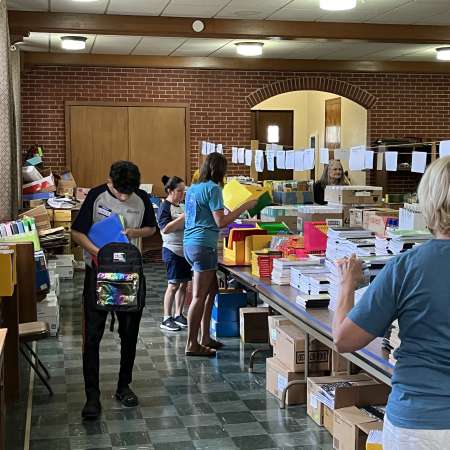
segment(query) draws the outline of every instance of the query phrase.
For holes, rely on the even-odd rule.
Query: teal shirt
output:
[[[212,213],[218,210],[224,209],[222,191],[219,185],[211,181],[191,185],[187,192],[185,204],[185,219],[184,246],[188,246],[195,245],[213,248],[217,248],[219,229],[217,226]]]
[[[387,408],[387,416],[393,425],[401,428],[418,429],[450,429],[450,240],[433,239],[419,247],[403,254],[393,260],[381,271],[358,304],[349,312],[348,317],[356,324],[369,333],[375,336],[383,336],[392,322],[398,319],[401,344],[396,353],[397,361],[392,380],[392,389]]]

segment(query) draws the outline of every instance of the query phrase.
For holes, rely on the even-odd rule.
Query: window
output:
[[[267,143],[279,143],[279,126],[277,125],[269,125],[267,128]]]

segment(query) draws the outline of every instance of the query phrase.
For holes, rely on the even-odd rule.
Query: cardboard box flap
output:
[[[311,382],[317,385],[320,384],[332,383],[342,381],[348,381],[352,382],[361,381],[373,380],[369,375],[361,373],[363,374],[352,375],[338,376],[313,377],[308,378]]]
[[[383,421],[382,421],[378,419],[373,420],[375,421],[359,423],[358,422],[357,427],[367,435],[368,435],[370,431],[375,430],[383,431]]]
[[[374,422],[378,421],[378,419],[369,415],[366,411],[360,409],[354,406],[342,408],[335,411],[335,418],[336,422],[340,423],[344,422],[350,425],[357,425],[369,422]]]

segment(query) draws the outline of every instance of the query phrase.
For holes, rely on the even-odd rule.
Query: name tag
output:
[[[112,210],[108,208],[101,205],[100,204],[97,208],[97,213],[102,216],[107,217],[108,217],[112,214]]]

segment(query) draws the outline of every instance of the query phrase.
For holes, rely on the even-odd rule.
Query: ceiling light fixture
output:
[[[99,0],[73,0],[71,1],[80,2],[84,2],[88,3],[86,2],[92,2],[97,1]]]
[[[333,11],[338,11],[349,10],[355,8],[357,4],[357,0],[320,0],[320,8],[324,10]]]
[[[87,37],[81,36],[65,36],[61,37],[62,44],[62,48],[68,50],[83,50],[87,47],[86,46]]]
[[[236,50],[239,55],[246,56],[261,56],[263,52],[263,46],[264,44],[260,42],[242,42],[234,44],[236,45]]]
[[[446,61],[450,61],[450,47],[442,47],[436,49],[437,53],[437,59],[439,60]]]

